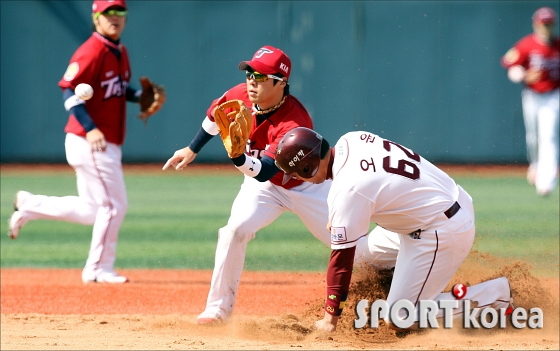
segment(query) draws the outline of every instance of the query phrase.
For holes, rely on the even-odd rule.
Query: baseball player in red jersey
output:
[[[119,230],[127,209],[127,199],[121,161],[121,149],[125,136],[126,101],[138,102],[141,91],[129,87],[131,72],[127,51],[119,39],[126,25],[127,7],[125,0],[97,1],[92,4],[92,18],[95,29],[91,37],[76,50],[59,85],[62,89],[65,109],[69,112],[69,119],[65,128],[66,136],[65,146],[67,161],[75,169],[79,196],[56,197],[32,194],[23,190],[17,193],[14,205],[16,209],[9,221],[9,235],[13,238],[17,237],[22,226],[28,221],[38,219],[58,220],[93,226],[92,239],[88,258],[82,273],[83,282],[125,283],[128,279],[113,271]],[[94,92],[93,97],[85,102],[75,95],[74,90],[80,82],[92,85]]]
[[[327,294],[324,318],[314,324],[319,330],[334,331],[348,294],[357,242],[367,234],[371,222],[400,235],[400,248],[387,301],[389,306],[400,300],[408,300],[416,306],[420,300],[453,300],[451,293],[441,293],[471,249],[475,234],[475,222],[472,200],[468,193],[445,173],[413,151],[401,145],[367,132],[350,132],[341,137],[334,148],[330,148],[329,143],[313,130],[298,127],[284,135],[276,150],[276,164],[285,172],[284,181],[294,177],[320,185],[332,178],[332,183],[328,198],[329,219],[326,223],[331,234],[331,256],[327,272]],[[511,292],[507,278],[503,277],[469,287],[464,298],[477,302],[479,307],[493,307],[507,314],[511,312]],[[462,314],[462,303],[454,313]],[[404,318],[405,310],[400,310],[400,317]],[[441,310],[436,317],[444,316]]]
[[[250,61],[242,61],[238,68],[246,72],[246,82],[233,87],[211,103],[201,128],[189,146],[175,152],[163,167],[164,170],[171,166],[178,170],[184,168],[193,161],[200,150],[218,131],[213,115],[215,108],[223,102],[236,99],[242,100],[248,106],[252,106],[254,127],[248,142],[246,153],[231,160],[244,175],[244,181],[234,202],[227,225],[219,229],[214,268],[206,309],[197,318],[197,324],[212,324],[227,321],[233,310],[244,262],[247,243],[253,238],[258,230],[270,224],[285,211],[291,211],[298,216],[314,236],[326,245],[330,244],[330,235],[325,226],[327,215],[326,199],[331,181],[316,185],[292,179],[283,184],[283,175],[274,163],[275,151],[279,141],[287,131],[299,126],[314,127],[311,118],[299,100],[290,94],[288,81],[292,68],[290,58],[280,49],[270,46],[264,46],[256,52]],[[359,244],[360,250],[359,260],[375,264],[380,267],[393,267],[398,250],[398,236],[379,228],[374,241],[362,240]]]
[[[523,83],[525,87],[522,93],[522,103],[526,134],[526,141],[529,166],[527,177],[530,184],[535,185],[538,195],[547,195],[555,189],[558,176],[559,137],[560,73],[560,38],[554,37],[554,25],[556,21],[556,15],[553,9],[546,7],[538,9],[533,16],[533,32],[520,40],[501,58],[501,63],[508,71],[508,76],[514,83]]]

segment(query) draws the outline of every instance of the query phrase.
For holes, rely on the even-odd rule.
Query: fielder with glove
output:
[[[294,178],[283,182],[283,173],[274,163],[276,147],[285,133],[298,126],[312,128],[313,124],[310,116],[300,101],[289,93],[289,78],[291,71],[291,61],[283,51],[271,46],[264,46],[258,50],[250,61],[242,61],[238,68],[246,73],[246,81],[232,88],[211,104],[201,128],[189,146],[176,151],[162,169],[173,167],[178,171],[194,161],[197,154],[212,137],[219,134],[230,159],[244,175],[244,181],[233,204],[228,224],[219,229],[214,270],[206,307],[197,319],[197,323],[208,325],[227,321],[233,310],[245,257],[246,247],[257,231],[271,223],[286,210],[295,213],[315,237],[326,245],[330,245],[330,233],[326,228],[328,213],[326,198],[330,187],[330,181],[319,185],[307,184]],[[358,244],[358,261],[376,262],[383,266],[392,267],[396,259],[399,243],[398,235],[379,228],[377,234],[364,237]]]
[[[535,186],[538,195],[547,196],[555,189],[558,182],[558,175],[560,100],[560,39],[554,34],[554,28],[556,21],[556,13],[552,8],[542,7],[535,11],[532,18],[533,32],[520,39],[501,59],[502,66],[507,69],[509,79],[514,82],[523,84],[522,99],[523,115],[526,134],[527,157],[529,164],[527,172],[527,179],[530,184]]]
[[[88,258],[82,273],[82,282],[123,283],[128,280],[114,271],[118,233],[127,210],[127,198],[121,161],[121,147],[125,138],[126,112],[126,101],[140,103],[140,117],[144,121],[160,109],[165,100],[165,91],[162,87],[153,83],[145,76],[140,79],[142,90],[134,90],[129,85],[131,74],[128,52],[119,39],[125,27],[128,10],[125,0],[95,0],[92,5],[92,19],[95,29],[91,37],[79,47],[72,57],[59,85],[62,90],[64,106],[69,116],[65,129],[66,135],[65,145],[67,162],[75,169],[78,188],[78,196],[57,197],[31,194],[25,191],[18,191],[14,202],[16,209],[9,220],[9,236],[14,239],[18,236],[21,227],[30,220],[41,219],[57,220],[93,226],[91,245]],[[86,101],[79,98],[75,93],[76,88],[81,82],[93,87],[93,95]]]

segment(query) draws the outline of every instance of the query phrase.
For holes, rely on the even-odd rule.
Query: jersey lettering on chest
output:
[[[557,55],[552,57],[546,57],[539,53],[531,53],[529,56],[530,67],[535,69],[542,70],[550,70],[558,69],[560,63],[560,59]]]
[[[269,147],[268,143],[265,148],[266,149],[254,149],[250,148],[249,143],[247,146],[248,151],[252,157],[259,159],[261,159],[264,155],[265,152]]]
[[[105,90],[104,101],[112,97],[119,97],[124,95],[129,82],[121,80],[121,77],[117,75],[115,77],[105,80],[101,81],[101,87]]]
[[[251,156],[255,158],[260,159],[264,156],[264,152],[270,147],[270,144],[266,144],[265,148],[263,149],[255,148],[256,142],[252,142],[251,140],[248,140],[247,144],[247,148],[246,150]]]

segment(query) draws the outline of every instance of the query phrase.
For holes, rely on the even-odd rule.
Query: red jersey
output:
[[[273,159],[275,158],[275,152],[278,144],[282,138],[287,132],[296,127],[306,127],[312,129],[313,125],[311,118],[302,104],[293,95],[288,95],[282,105],[267,119],[257,126],[257,122],[253,108],[253,123],[254,127],[248,142],[248,151],[251,156],[260,159],[265,155]],[[213,120],[212,112],[216,106],[224,102],[235,99],[241,100],[248,106],[253,106],[248,96],[246,83],[242,83],[227,91],[222,97],[214,100],[207,112],[208,117]],[[283,172],[279,172],[270,179],[271,183],[288,189],[303,183],[303,181],[294,178],[282,186]]]
[[[550,91],[560,87],[560,38],[554,38],[549,46],[541,43],[534,33],[524,37],[513,46],[501,59],[501,64],[506,68],[516,65],[520,65],[526,69],[530,68],[542,71],[539,81],[527,86],[537,92],[542,93]]]
[[[122,145],[125,137],[126,123],[126,90],[131,76],[129,60],[126,48],[121,44],[117,46],[95,31],[91,37],[78,48],[72,57],[69,65],[63,77],[58,84],[63,90],[67,88],[74,90],[79,83],[86,83],[91,85],[94,91],[94,95],[85,105],[88,113],[97,127],[104,135],[107,141],[115,144]],[[74,115],[70,116],[64,132],[85,136],[86,132]],[[120,60],[110,51],[110,47],[114,49],[120,50]]]

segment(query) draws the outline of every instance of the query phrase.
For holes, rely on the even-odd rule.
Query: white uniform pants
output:
[[[211,317],[218,316],[227,321],[233,310],[244,262],[247,243],[254,238],[257,231],[271,223],[285,211],[290,211],[297,215],[313,235],[330,248],[330,233],[326,228],[328,221],[328,207],[326,199],[332,182],[328,180],[321,184],[314,184],[307,182],[290,190],[274,185],[268,181],[260,182],[251,177],[246,176],[232,207],[231,215],[226,226],[219,230],[214,269],[205,312],[201,316]],[[381,243],[379,248],[375,247],[371,249],[361,248],[362,252],[370,252],[369,259],[382,261],[385,266],[394,267],[398,250],[398,235],[384,230],[380,227],[379,234],[375,236]],[[358,243],[358,247],[377,244],[376,239],[369,242],[366,237]]]
[[[78,196],[68,196],[60,197],[40,195],[34,195],[25,201],[19,209],[22,214],[24,223],[30,220],[41,219],[65,221],[87,225],[93,225],[92,239],[88,258],[81,277],[86,280],[94,280],[101,272],[112,272],[114,264],[119,230],[127,209],[127,199],[121,161],[121,147],[108,142],[106,152],[93,152],[87,139],[68,132],[65,144],[67,161],[76,171]]]
[[[549,193],[556,187],[558,168],[559,146],[559,116],[560,90],[557,89],[547,93],[537,93],[530,89],[525,88],[522,93],[523,114],[524,118],[526,133],[527,155],[531,168],[536,171],[536,188],[539,193]]]
[[[410,301],[418,308],[418,300],[431,300],[435,301],[456,299],[449,293],[442,293],[449,282],[470,251],[475,237],[475,218],[471,197],[459,186],[459,196],[457,201],[461,208],[450,220],[442,213],[430,226],[420,233],[420,239],[415,239],[410,235],[401,235],[400,249],[389,294],[386,300],[389,306],[402,299]],[[507,279],[501,278],[468,287],[465,299],[477,302],[479,307],[508,308],[510,300],[510,293]],[[459,308],[454,311],[458,318],[462,316],[462,303],[459,303]],[[402,318],[406,318],[406,310],[402,309],[399,314]],[[440,309],[437,319],[444,315]]]

